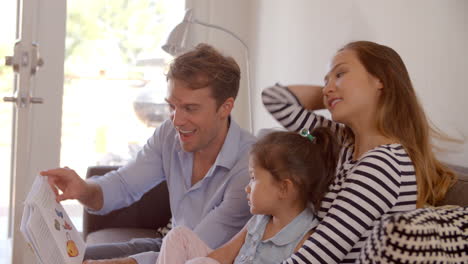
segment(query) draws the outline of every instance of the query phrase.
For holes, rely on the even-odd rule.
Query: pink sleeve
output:
[[[194,259],[193,259],[186,262],[186,264],[220,264],[217,260],[207,257],[199,257]]]
[[[208,255],[212,250],[191,230],[185,227],[181,226],[182,227],[177,227],[172,230],[164,237],[160,252],[156,264],[184,264],[188,260],[198,257],[203,257]]]

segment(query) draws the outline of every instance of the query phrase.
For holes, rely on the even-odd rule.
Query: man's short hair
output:
[[[176,79],[185,82],[191,89],[198,89],[207,87],[211,88],[213,98],[215,99],[218,107],[224,103],[226,99],[231,97],[235,99],[238,93],[240,77],[240,69],[235,60],[231,57],[223,55],[211,46],[203,43],[198,45],[192,50],[175,58],[171,64],[167,76],[168,79]]]

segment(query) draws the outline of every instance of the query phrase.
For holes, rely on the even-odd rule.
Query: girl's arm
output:
[[[221,264],[232,264],[237,256],[243,244],[244,244],[247,232],[247,225],[245,225],[242,230],[237,233],[231,240],[219,248],[211,252],[211,253],[207,256],[216,260]]]
[[[344,142],[348,139],[348,135],[343,124],[336,123],[320,115],[316,115],[313,111],[323,108],[322,95],[321,86],[309,86],[299,85],[287,87],[276,84],[275,86],[267,88],[262,92],[262,101],[267,111],[280,123],[287,129],[291,131],[298,131],[304,128],[312,130],[318,127],[328,127],[335,133],[340,143]]]

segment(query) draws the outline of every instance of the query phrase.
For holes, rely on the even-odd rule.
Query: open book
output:
[[[83,260],[85,248],[85,244],[81,236],[74,226],[61,204],[55,201],[55,195],[44,176],[37,176],[26,199],[20,230],[31,247],[41,264],[81,264]]]

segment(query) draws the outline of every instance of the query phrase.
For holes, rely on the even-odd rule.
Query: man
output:
[[[240,68],[232,58],[224,56],[206,44],[200,44],[195,49],[176,58],[171,65],[167,76],[168,82],[168,96],[166,100],[170,108],[171,118],[158,127],[134,160],[118,170],[100,177],[83,180],[71,169],[62,168],[45,171],[40,174],[48,176],[50,185],[59,188],[63,193],[57,196],[57,200],[78,199],[91,213],[102,214],[127,206],[140,199],[142,195],[163,181],[167,181],[174,226],[185,226],[195,231],[210,247],[215,248],[225,243],[244,226],[250,216],[244,188],[248,183],[248,152],[255,139],[252,135],[242,130],[230,117],[239,86]],[[125,243],[118,243],[88,247],[85,258],[92,259],[106,258],[96,263],[155,263],[162,239],[138,239]]]

